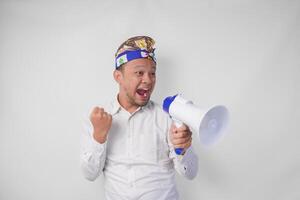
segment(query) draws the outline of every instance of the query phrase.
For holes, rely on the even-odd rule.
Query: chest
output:
[[[151,163],[156,162],[160,160],[168,158],[169,150],[168,141],[167,139],[169,130],[167,117],[165,115],[161,115],[155,112],[141,112],[133,115],[129,115],[125,113],[120,113],[114,116],[111,129],[108,136],[107,155],[112,158],[138,161],[151,162]]]

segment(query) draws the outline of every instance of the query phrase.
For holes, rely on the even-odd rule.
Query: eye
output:
[[[156,72],[152,72],[151,74],[152,76],[156,76]]]
[[[138,71],[134,73],[138,76],[143,76],[144,72],[142,71]]]

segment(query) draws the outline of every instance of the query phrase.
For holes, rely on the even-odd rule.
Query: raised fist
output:
[[[93,136],[95,140],[99,142],[99,143],[103,143],[106,141],[108,133],[111,127],[112,121],[112,116],[106,112],[105,111],[103,108],[95,107],[92,111],[90,115],[90,120],[94,128]]]

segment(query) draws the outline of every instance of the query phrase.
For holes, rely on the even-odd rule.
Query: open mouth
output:
[[[137,89],[137,91],[136,91],[138,95],[139,95],[144,98],[145,98],[149,97],[150,91],[149,89]]]

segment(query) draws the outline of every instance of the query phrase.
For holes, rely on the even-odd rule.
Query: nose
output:
[[[142,82],[146,84],[150,84],[154,81],[152,75],[149,73],[145,73],[143,77],[143,78]]]

